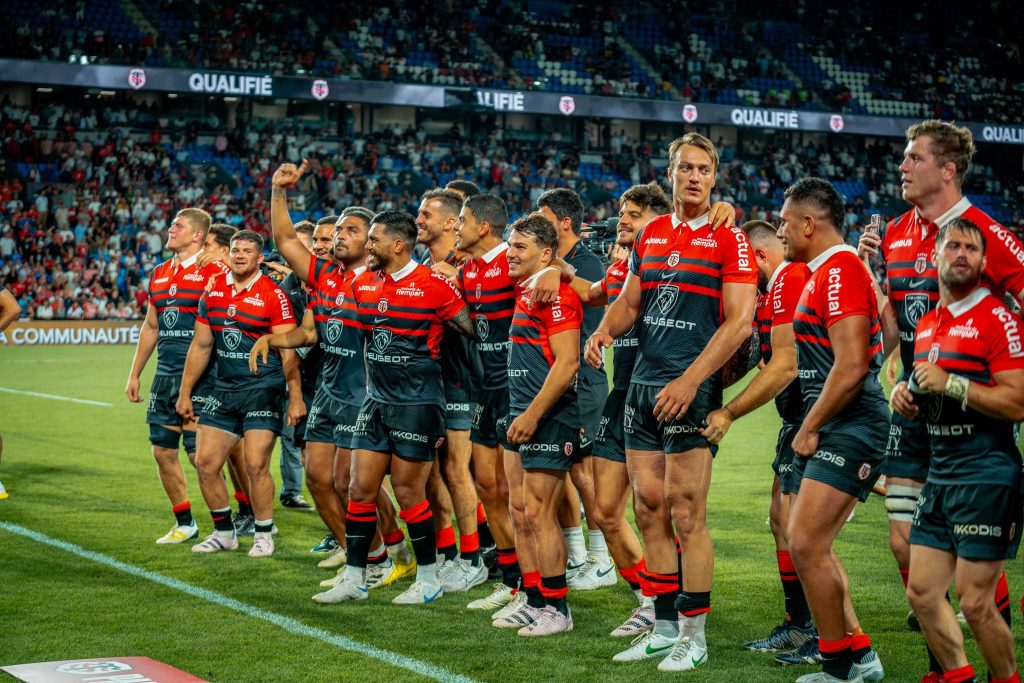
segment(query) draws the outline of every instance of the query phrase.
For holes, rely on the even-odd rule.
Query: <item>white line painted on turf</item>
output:
[[[5,387],[0,387],[0,392],[29,396],[34,397],[95,406],[102,407],[112,407],[111,403],[88,400],[49,394],[27,391],[13,389]]]
[[[238,612],[244,615],[271,623],[291,633],[324,641],[336,647],[375,659],[395,667],[402,668],[422,676],[447,683],[478,683],[473,679],[460,675],[443,668],[391,651],[366,644],[307,625],[292,618],[245,603],[212,591],[123,562],[109,556],[86,549],[74,544],[51,537],[16,524],[0,521],[0,529],[21,536],[166,587],[180,591],[186,594]]]

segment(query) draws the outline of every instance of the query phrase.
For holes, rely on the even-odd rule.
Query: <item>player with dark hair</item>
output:
[[[139,403],[143,400],[140,394],[140,376],[155,349],[157,353],[157,367],[149,397],[146,420],[150,427],[150,440],[160,479],[176,519],[174,527],[155,542],[159,544],[177,544],[196,536],[198,531],[187,495],[186,480],[179,458],[179,441],[183,445],[188,458],[194,465],[196,454],[196,426],[194,421],[182,419],[175,409],[187,352],[194,333],[199,301],[209,280],[214,276],[228,272],[226,265],[216,260],[203,267],[198,263],[211,223],[210,215],[198,208],[187,208],[177,213],[168,230],[167,248],[175,254],[172,258],[157,266],[150,277],[149,292],[150,303],[139,336],[125,392],[131,402]],[[199,378],[193,392],[197,400],[209,393],[212,377],[208,373]]]
[[[797,344],[800,385],[806,412],[790,446],[795,454],[794,469],[800,480],[796,497],[791,507],[788,530],[789,549],[819,633],[818,644],[823,670],[797,679],[806,683],[853,680],[881,681],[885,672],[854,612],[844,568],[831,545],[858,501],[866,500],[884,462],[885,436],[877,427],[888,419],[888,410],[878,377],[882,359],[881,327],[870,275],[858,260],[855,249],[844,244],[841,233],[845,211],[843,200],[830,182],[807,177],[786,189],[779,232],[788,260],[806,263],[810,274],[797,306],[793,328]]]
[[[464,200],[470,197],[478,196],[482,194],[481,190],[473,181],[455,179],[450,181],[445,185],[444,189],[458,195]]]
[[[11,292],[2,285],[0,285],[0,332],[3,332],[13,322],[19,317],[22,309]],[[6,499],[10,496],[0,481],[0,500]],[[0,438],[0,457],[2,457],[2,438]]]
[[[905,417],[922,419],[927,426],[931,452],[929,472],[912,521],[908,596],[930,648],[945,672],[942,681],[976,681],[964,652],[962,630],[945,594],[954,578],[960,606],[977,640],[992,682],[1019,682],[1012,633],[990,597],[1003,577],[1004,561],[1014,559],[1019,545],[1022,516],[1020,491],[1021,457],[1016,445],[1014,424],[1024,419],[1024,354],[1019,320],[982,283],[987,238],[978,225],[961,216],[938,229],[935,239],[940,298],[937,307],[923,316],[917,326],[910,389],[894,395],[893,407]]]
[[[297,358],[291,349],[274,354],[256,377],[249,370],[246,358],[256,339],[267,332],[284,333],[296,327],[287,295],[258,269],[263,260],[263,238],[253,231],[243,230],[233,236],[230,253],[230,277],[217,278],[200,300],[193,339],[188,352],[176,410],[185,420],[196,417],[190,392],[208,366],[212,353],[217,353],[216,386],[203,405],[199,418],[200,439],[196,462],[200,485],[214,522],[214,531],[202,542],[193,546],[193,552],[208,553],[237,549],[238,543],[227,502],[227,493],[220,472],[229,453],[239,438],[244,436],[245,460],[250,483],[255,520],[254,540],[249,556],[266,558],[275,552],[272,535],[274,483],[269,471],[269,461],[281,423],[287,383],[290,422],[297,423],[306,412],[302,396]]]
[[[765,221],[751,221],[740,227],[748,236],[759,273],[759,297],[756,317],[764,366],[744,389],[724,406],[708,415],[707,426],[702,432],[709,442],[718,443],[724,438],[733,423],[773,399],[783,424],[777,440],[769,518],[771,531],[775,541],[777,563],[785,601],[785,619],[765,638],[746,643],[748,650],[767,652],[799,647],[816,636],[807,602],[788,547],[787,528],[792,498],[798,487],[794,474],[792,442],[803,416],[804,408],[798,377],[797,351],[793,329],[793,316],[809,275],[806,264],[787,261],[775,227]]]
[[[704,624],[711,605],[714,552],[705,516],[715,444],[709,443],[699,432],[706,415],[721,406],[723,386],[722,367],[750,337],[756,294],[756,272],[745,233],[732,226],[712,227],[710,197],[718,169],[718,153],[708,138],[690,132],[670,144],[668,176],[673,188],[673,213],[650,222],[635,241],[623,290],[587,343],[586,361],[596,368],[602,365],[606,348],[636,325],[639,342],[637,359],[623,413],[627,464],[633,489],[636,518],[644,539],[646,567],[640,578],[647,583],[645,594],[655,596],[655,623],[651,656],[665,656],[658,669],[681,672],[705,665],[709,659]],[[682,552],[682,584],[680,577],[673,526]]]
[[[493,621],[496,628],[517,628],[522,636],[546,636],[573,630],[572,616],[567,605],[566,547],[559,531],[557,511],[575,451],[579,448],[580,428],[575,386],[579,362],[579,331],[582,320],[582,308],[577,295],[564,283],[561,294],[549,303],[532,303],[530,294],[521,284],[550,264],[558,248],[558,235],[547,217],[537,212],[512,223],[508,251],[509,275],[519,281],[514,316],[510,330],[511,346],[508,357],[509,393],[509,414],[497,423],[504,450],[512,517],[526,600],[517,610]]]

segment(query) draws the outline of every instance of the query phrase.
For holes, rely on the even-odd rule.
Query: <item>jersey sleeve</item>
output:
[[[549,336],[569,330],[578,330],[582,327],[583,313],[582,305],[578,296],[564,284],[557,299],[549,305],[545,306],[540,309]]]
[[[719,248],[722,258],[721,274],[723,283],[732,283],[757,284],[757,273],[753,259],[753,252],[746,234],[738,228],[734,227],[722,229],[721,243]]]
[[[209,327],[209,322],[208,318],[209,314],[209,310],[207,297],[207,293],[204,292],[199,301],[196,321]]]
[[[433,288],[436,296],[438,315],[444,320],[450,320],[466,307],[465,301],[462,296],[452,283],[447,278],[435,273],[431,273],[431,279],[434,284]]]
[[[825,279],[825,292],[822,296],[822,310],[825,327],[829,328],[838,321],[851,316],[865,316],[871,320],[875,316],[874,295],[866,268],[854,257],[833,266],[821,266],[828,269]]]
[[[772,326],[779,325],[792,324],[797,306],[807,281],[807,270],[799,266],[790,266],[771,293],[772,319]]]
[[[991,333],[987,335],[990,340],[987,361],[991,372],[996,373],[1011,370],[1017,370],[1024,369],[1024,349],[1021,342],[1020,319],[1012,314],[1005,307],[993,300],[992,314],[993,316]]]
[[[309,286],[313,288],[318,286],[324,269],[328,262],[327,260],[318,258],[315,254],[311,254],[307,277]]]
[[[275,285],[275,295],[272,299],[273,303],[270,306],[270,322],[271,326],[293,324],[296,322],[295,316],[292,309],[292,305],[285,291]]]
[[[1007,292],[1016,300],[1024,288],[1024,248],[1016,237],[1006,229],[993,224],[989,229],[990,233],[987,240],[985,275],[1000,292]]]
[[[640,266],[642,259],[644,249],[646,242],[644,238],[647,229],[645,226],[636,236],[633,249],[630,254],[628,264],[629,271],[636,275],[640,276]]]

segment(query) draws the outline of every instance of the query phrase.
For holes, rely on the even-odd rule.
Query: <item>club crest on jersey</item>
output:
[[[478,315],[475,320],[475,327],[478,341],[486,341],[489,333],[489,322],[485,315]]]
[[[936,341],[931,347],[929,351],[927,359],[929,363],[934,364],[938,361],[940,353],[940,344]]]
[[[916,327],[921,318],[927,313],[930,307],[930,300],[928,294],[918,293],[913,293],[905,295],[904,302],[904,312],[911,326]]]
[[[168,292],[169,296],[175,296],[177,292],[177,288],[176,284],[173,284],[169,287]]]
[[[678,252],[672,252],[669,256],[667,260],[668,266],[673,268],[679,264],[680,260],[680,256]]]
[[[336,319],[331,319],[326,326],[326,336],[329,343],[333,344],[337,342],[343,330],[343,322]]]
[[[377,308],[379,312],[383,313],[387,312],[388,308],[388,302],[385,298],[379,301]]]
[[[240,344],[241,338],[241,331],[236,328],[226,328],[223,333],[225,344],[232,350],[236,350]]]
[[[915,261],[914,269],[917,274],[923,274],[927,269],[928,265],[928,261],[926,255],[919,255]]]
[[[675,285],[667,284],[663,284],[658,286],[656,302],[662,314],[666,314],[672,310],[678,298],[679,290]]]
[[[237,312],[236,305],[232,304],[227,307],[227,318],[234,318]]]
[[[336,307],[340,307],[343,305],[344,299],[344,295],[343,293],[339,293],[335,299],[335,303]]]
[[[482,286],[481,284],[477,284],[475,291],[475,295],[477,300],[480,300],[482,297]]]
[[[866,480],[870,475],[871,471],[871,467],[868,463],[863,463],[860,467],[858,471],[858,478],[862,481]]]
[[[179,309],[176,307],[169,307],[164,309],[162,316],[163,316],[163,321],[166,327],[171,328],[175,326],[179,316]]]
[[[391,330],[384,328],[373,328],[373,342],[376,349],[382,353],[389,345],[393,337]]]

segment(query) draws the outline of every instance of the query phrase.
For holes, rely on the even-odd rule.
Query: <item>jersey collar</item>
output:
[[[392,273],[390,275],[395,282],[399,281],[412,273],[415,268],[419,265],[415,260],[411,259],[410,260],[407,265],[399,270]]]
[[[242,290],[246,291],[250,291],[255,284],[260,278],[262,274],[259,270],[253,275],[249,281],[242,286]],[[230,283],[233,284],[233,282]]]
[[[508,244],[505,242],[501,242],[481,257],[481,260],[488,264],[492,262],[495,258],[508,249]]]
[[[941,228],[953,220],[962,216],[972,205],[971,201],[966,197],[962,197],[959,201],[952,206],[949,210],[940,216],[932,223],[927,222],[917,213],[919,223],[921,224],[922,238],[927,237],[928,228],[933,225],[937,228]]]
[[[671,216],[672,224],[674,229],[678,229],[680,226],[685,225],[693,231],[695,231],[708,225],[709,221],[710,211],[697,218],[688,222],[681,221],[674,213]]]
[[[767,285],[766,291],[769,292],[771,291],[779,275],[791,262],[787,260],[783,260],[773,273]]]
[[[814,272],[830,258],[834,255],[844,251],[850,252],[856,255],[857,253],[856,249],[845,244],[838,244],[826,250],[807,263],[810,272]]]
[[[352,276],[352,277],[356,277],[367,271],[367,265],[362,265],[355,268],[350,271]]]
[[[953,303],[946,307],[947,311],[954,317],[958,317],[967,312],[983,300],[987,296],[991,293],[987,288],[979,287],[972,292],[965,298]]]
[[[203,252],[203,250],[201,250],[194,254],[186,260],[178,262],[178,268],[186,269],[192,266],[196,262],[198,258]]]

